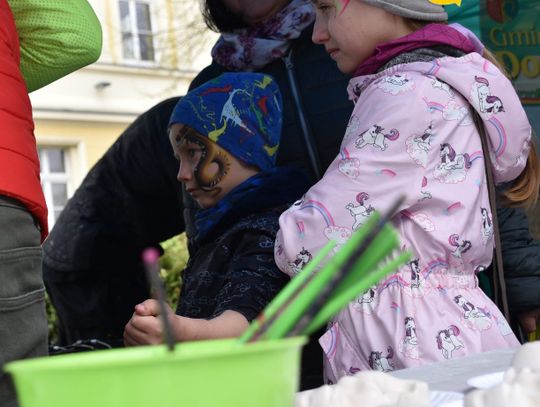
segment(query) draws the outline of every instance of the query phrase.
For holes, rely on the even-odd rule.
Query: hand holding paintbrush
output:
[[[233,310],[226,310],[218,316],[213,318],[192,318],[175,314],[166,302],[163,284],[159,276],[158,252],[154,249],[147,249],[143,254],[143,259],[146,269],[147,277],[151,290],[153,299],[149,299],[135,306],[135,311],[131,319],[126,325],[124,332],[124,341],[127,346],[152,345],[166,343],[171,351],[173,350],[175,342],[180,342],[231,337],[236,337],[246,329],[248,325],[247,319],[241,314]]]
[[[162,342],[166,343],[170,351],[173,351],[175,342],[169,316],[173,314],[171,309],[166,302],[163,284],[159,276],[159,254],[157,250],[153,248],[148,248],[143,253],[143,261],[145,266],[147,279],[151,289],[152,296],[156,300],[148,300],[135,306],[135,311],[133,316],[127,324],[124,331],[124,341],[127,346],[146,344],[156,344]]]

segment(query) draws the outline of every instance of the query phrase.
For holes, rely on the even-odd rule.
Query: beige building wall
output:
[[[71,74],[31,94],[35,124],[35,133],[40,153],[42,172],[42,182],[50,213],[49,222],[52,226],[67,200],[75,191],[91,168],[137,116],[164,99],[185,94],[191,81],[200,70],[210,62],[210,48],[217,36],[205,27],[200,16],[198,0],[89,0],[102,24],[103,32],[103,50],[100,59],[94,64]],[[141,37],[150,34],[152,55],[144,52],[145,47]],[[152,30],[146,30],[145,22],[137,18],[139,12],[149,17]],[[133,36],[134,41],[123,40],[122,33]],[[126,48],[132,50],[131,57],[126,57]],[[122,14],[120,2],[124,8]]]
[[[64,147],[70,149],[69,153],[71,164],[71,176],[73,183],[72,187],[75,188],[79,185],[89,169],[102,157],[104,152],[110,147],[117,137],[126,127],[124,123],[111,123],[103,122],[99,123],[81,120],[72,122],[52,119],[54,120],[39,120],[36,124],[36,134],[39,134],[38,143],[39,147]]]

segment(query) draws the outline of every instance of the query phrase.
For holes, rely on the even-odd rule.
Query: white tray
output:
[[[472,387],[480,389],[488,389],[493,387],[503,382],[504,375],[504,371],[499,371],[501,372],[496,372],[479,376],[473,377],[467,380],[467,384]]]

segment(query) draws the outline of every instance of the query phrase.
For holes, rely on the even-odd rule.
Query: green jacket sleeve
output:
[[[86,0],[8,0],[13,13],[20,41],[21,59],[21,69],[29,92],[36,90],[72,72],[96,61],[101,53],[102,41],[102,35],[101,26],[92,8]]]

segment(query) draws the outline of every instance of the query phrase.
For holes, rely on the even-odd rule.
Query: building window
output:
[[[41,181],[48,209],[48,218],[49,228],[53,228],[52,227],[67,203],[69,190],[68,153],[67,149],[60,147],[38,147],[41,170]]]
[[[150,6],[147,2],[132,0],[119,0],[120,12],[123,55],[125,59],[138,61],[151,62],[155,60],[154,49],[154,37],[152,32],[152,28],[150,10]]]

